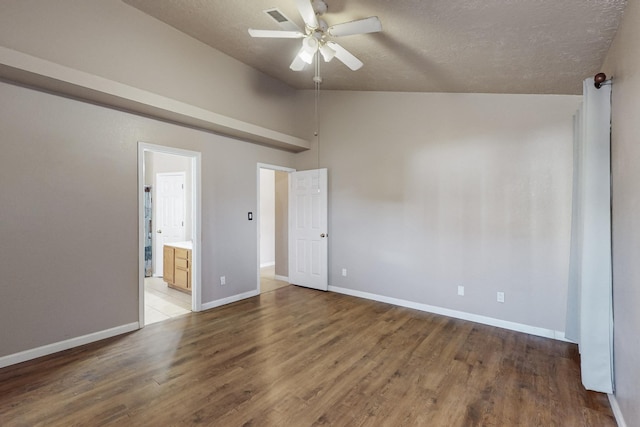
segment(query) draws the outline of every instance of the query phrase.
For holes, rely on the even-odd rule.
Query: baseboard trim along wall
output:
[[[244,299],[259,295],[259,292],[256,290],[246,292],[244,293],[235,295],[225,298],[205,303],[203,303],[201,307],[202,311],[218,307],[224,305],[239,301]]]
[[[619,406],[616,398],[614,394],[608,394],[608,397],[612,411],[614,414],[618,427],[627,427],[627,425],[625,421]]]
[[[329,286],[329,291],[371,300],[373,300],[422,311],[474,322],[538,336],[544,337],[567,342],[572,342],[564,337],[564,332],[551,330],[503,320],[439,307],[370,293],[344,288],[333,286]]]
[[[0,368],[12,365],[62,351],[126,333],[134,331],[140,328],[139,323],[134,322],[105,330],[77,337],[28,350],[6,356],[0,357]]]
[[[288,276],[285,276],[275,275],[275,279],[281,281],[289,282]]]

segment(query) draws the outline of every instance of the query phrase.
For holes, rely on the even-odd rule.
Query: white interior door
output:
[[[289,234],[289,281],[293,284],[321,290],[328,290],[328,241],[327,218],[327,169],[311,170],[290,173],[289,212],[290,229]]]
[[[154,256],[155,264],[155,275],[160,277],[163,273],[163,247],[165,243],[185,241],[185,172],[177,172],[175,173],[158,173],[156,176],[156,199],[155,203],[156,211],[156,222],[154,226],[155,232]]]

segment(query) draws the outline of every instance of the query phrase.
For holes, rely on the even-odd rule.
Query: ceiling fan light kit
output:
[[[353,71],[357,70],[363,66],[362,62],[351,53],[330,38],[379,32],[383,30],[380,20],[375,16],[329,26],[324,19],[318,18],[328,11],[327,3],[323,0],[295,0],[298,11],[305,24],[305,29],[289,30],[265,30],[249,29],[250,37],[263,38],[302,38],[302,46],[290,66],[292,71],[302,71],[307,64],[312,64],[314,58],[319,52],[326,63],[335,57]],[[295,27],[295,23],[291,22],[291,26]]]
[[[319,45],[318,41],[313,37],[307,37],[303,39],[303,46],[298,55],[306,64],[311,64],[314,56],[318,49]]]
[[[316,15],[320,16],[327,12],[328,8],[327,3],[323,0],[313,0],[311,3],[314,11]]]
[[[335,50],[334,50],[326,44],[322,44],[319,49],[325,61],[325,62],[329,62],[334,58],[336,54]]]

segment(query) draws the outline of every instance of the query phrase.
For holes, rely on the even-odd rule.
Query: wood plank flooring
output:
[[[156,426],[179,425],[244,426],[300,426],[321,425],[356,426],[616,426],[606,395],[583,390],[580,381],[578,353],[575,345],[342,295],[289,286],[203,313],[194,313],[147,326],[142,330],[0,370],[0,426]]]

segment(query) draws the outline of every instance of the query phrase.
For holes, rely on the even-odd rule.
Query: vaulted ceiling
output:
[[[321,63],[322,88],[338,90],[488,93],[581,94],[581,81],[599,71],[616,31],[627,0],[326,0],[328,11],[323,17],[329,25],[377,15],[384,26],[381,33],[341,37],[337,41],[365,64],[359,71],[352,71],[336,60]],[[301,72],[290,71],[289,65],[300,48],[300,39],[280,39],[250,38],[247,28],[281,30],[278,24],[262,10],[276,8],[304,29],[304,25],[293,0],[269,0],[233,1],[211,0],[122,0],[128,4],[225,53],[295,88],[312,89],[314,71],[311,65]]]

